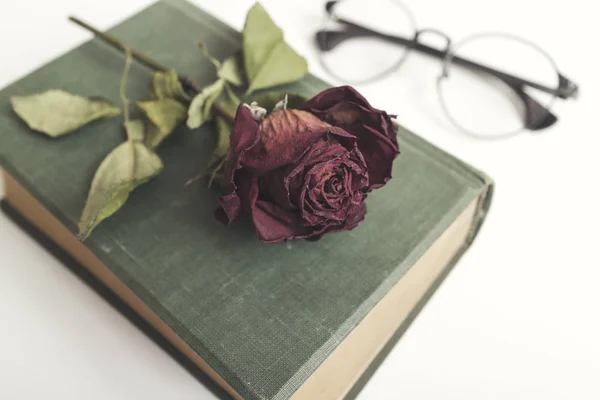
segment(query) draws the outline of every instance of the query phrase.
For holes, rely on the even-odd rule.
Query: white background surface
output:
[[[483,170],[493,177],[498,185],[491,213],[479,238],[360,395],[360,400],[412,399],[600,399],[600,262],[598,257],[600,214],[599,178],[600,128],[598,41],[598,5],[590,0],[546,1],[407,0],[421,27],[437,27],[457,39],[478,31],[506,31],[532,39],[553,54],[563,72],[581,85],[581,100],[557,103],[555,110],[561,119],[556,126],[538,135],[525,134],[503,143],[480,143],[452,134],[438,105],[434,86],[440,64],[415,54],[399,72],[379,83],[357,87],[375,106],[398,114],[400,122],[438,145]],[[0,213],[0,399],[214,399],[213,395],[155,344]],[[0,88],[90,37],[65,19],[71,13],[106,29],[150,3],[143,0],[0,0]],[[311,71],[328,80],[317,63],[311,36],[321,20],[322,1],[264,1],[264,5],[285,31],[288,42],[309,60]],[[239,30],[252,0],[195,1]]]

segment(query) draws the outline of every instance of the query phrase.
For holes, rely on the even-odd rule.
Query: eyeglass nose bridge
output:
[[[452,40],[448,35],[441,31],[436,29],[430,28],[425,28],[417,30],[415,34],[414,39],[415,47],[421,46],[421,38],[423,34],[433,34],[439,36],[445,40],[445,46],[440,49],[441,50],[436,50],[436,54],[438,51],[441,59],[442,60],[446,60],[447,56],[451,49],[452,44]],[[441,77],[443,78],[447,77],[447,68],[444,62],[444,64]]]

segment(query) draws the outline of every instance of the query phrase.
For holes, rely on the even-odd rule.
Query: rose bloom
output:
[[[326,233],[345,231],[355,228],[365,217],[367,192],[384,185],[391,177],[392,162],[399,154],[395,129],[388,114],[370,106],[366,99],[349,86],[327,89],[296,109],[282,109],[271,113],[263,119],[257,118],[247,106],[239,106],[231,136],[231,144],[225,163],[226,194],[220,198],[216,217],[227,225],[243,213],[252,219],[259,240],[267,244],[304,238],[316,240]]]

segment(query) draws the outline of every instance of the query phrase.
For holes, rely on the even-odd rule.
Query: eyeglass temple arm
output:
[[[336,46],[346,40],[358,37],[376,37],[392,43],[408,47],[437,58],[444,61],[448,56],[448,49],[440,50],[418,42],[417,36],[411,39],[390,35],[375,31],[360,25],[341,19],[336,19],[336,21],[346,26],[346,29],[338,31],[326,30],[319,31],[316,35],[317,42],[322,51],[327,51],[331,50]],[[456,64],[484,72],[496,77],[508,84],[513,88],[526,86],[551,94],[555,95],[563,99],[572,98],[576,98],[578,93],[578,89],[577,85],[559,73],[559,89],[554,89],[503,72],[457,56],[452,56],[451,61]],[[444,66],[444,74],[447,74],[446,66]]]

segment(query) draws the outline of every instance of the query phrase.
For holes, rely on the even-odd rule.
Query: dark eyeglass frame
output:
[[[382,33],[336,16],[334,12],[335,6],[344,0],[335,0],[326,2],[325,7],[326,12],[331,19],[343,26],[343,30],[321,30],[316,33],[316,41],[319,49],[323,52],[330,51],[343,42],[350,39],[369,37],[375,37],[393,44],[397,44],[420,52],[444,61],[443,66],[442,77],[447,77],[449,61],[464,67],[493,76],[508,85],[522,100],[525,106],[525,129],[536,131],[546,128],[557,122],[558,118],[549,110],[526,93],[524,89],[528,87],[550,94],[561,99],[577,98],[579,93],[579,86],[558,71],[558,88],[551,88],[501,71],[452,54],[452,42],[448,35],[434,29],[417,29],[412,39]],[[419,42],[421,35],[426,32],[438,34],[446,40],[446,46],[442,51]],[[404,59],[390,70],[394,70]],[[387,75],[387,71],[381,75]]]

